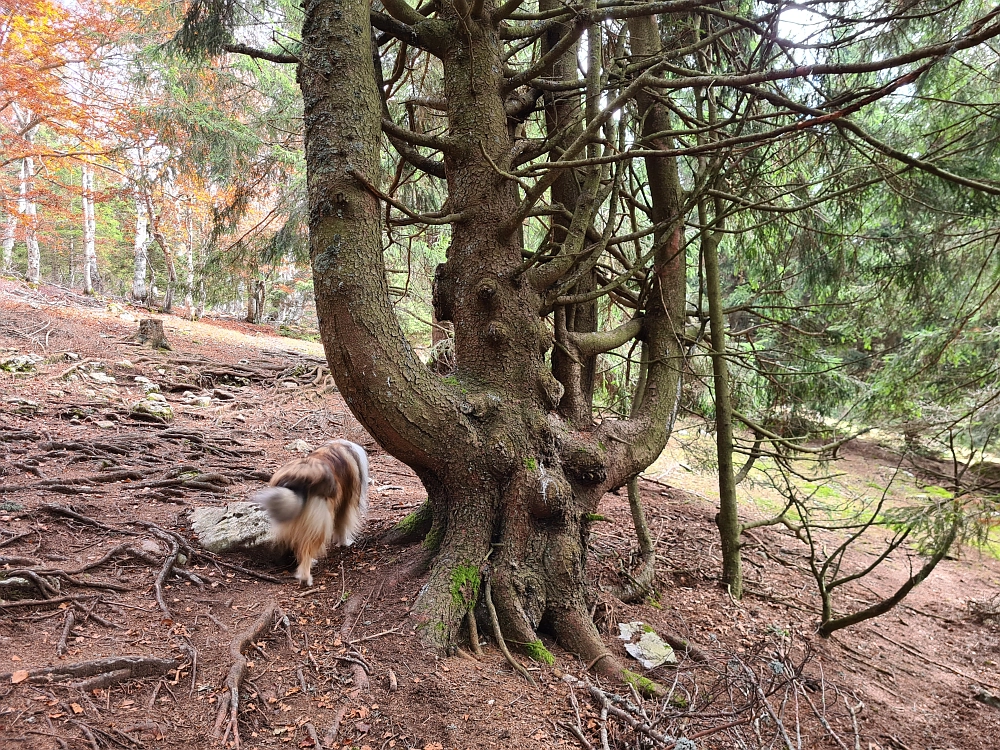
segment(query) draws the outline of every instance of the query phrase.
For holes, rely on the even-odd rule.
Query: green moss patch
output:
[[[449,590],[455,607],[460,610],[472,610],[478,598],[481,576],[479,568],[466,562],[457,566],[452,572],[450,580],[451,581]]]
[[[553,654],[544,646],[541,640],[536,640],[523,645],[524,650],[527,655],[536,662],[543,663],[547,665],[552,665],[555,661]]]

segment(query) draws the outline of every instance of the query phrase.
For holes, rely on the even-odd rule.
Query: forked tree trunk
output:
[[[442,59],[449,120],[448,136],[442,138],[450,211],[460,216],[452,225],[452,243],[435,279],[434,304],[437,319],[454,323],[458,367],[454,378],[439,379],[422,364],[401,333],[391,303],[382,260],[380,202],[368,187],[380,184],[381,105],[369,36],[370,4],[361,0],[307,0],[299,81],[303,92],[312,263],[320,328],[330,367],[349,407],[384,448],[414,468],[428,492],[431,527],[423,543],[437,550],[428,581],[413,608],[425,642],[446,650],[460,641],[463,620],[482,595],[481,578],[488,575],[503,635],[536,659],[549,657],[536,632],[545,626],[563,646],[603,673],[623,677],[625,666],[608,653],[590,617],[585,584],[586,539],[600,498],[648,465],[662,450],[676,401],[680,350],[671,322],[681,323],[675,293],[685,277],[674,232],[660,245],[645,318],[628,323],[626,333],[643,332],[650,363],[641,413],[631,420],[608,420],[583,428],[559,412],[564,390],[544,361],[553,339],[545,317],[544,276],[524,273],[520,225],[510,226],[520,201],[516,183],[502,176],[513,164],[513,129],[504,107],[500,41],[495,24],[461,15],[453,3],[440,4],[437,19],[419,18],[421,42]],[[587,332],[566,332],[566,340],[586,356],[605,350]],[[488,0],[481,10],[486,18],[496,7]]]

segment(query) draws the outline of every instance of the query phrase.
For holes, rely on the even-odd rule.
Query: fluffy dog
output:
[[[367,511],[369,466],[367,454],[361,446],[345,440],[333,440],[304,457],[292,460],[278,469],[269,482],[271,486],[257,493],[253,500],[265,508],[271,518],[277,542],[293,550],[298,564],[295,576],[305,587],[313,584],[311,568],[315,560],[324,554],[330,541],[339,546],[348,546],[353,543]]]

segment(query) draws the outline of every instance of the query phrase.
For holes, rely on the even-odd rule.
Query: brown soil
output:
[[[412,471],[380,450],[351,416],[318,362],[318,345],[269,335],[265,327],[189,321],[161,314],[173,351],[152,351],[131,341],[144,311],[47,286],[34,289],[0,278],[0,349],[43,357],[31,374],[0,373],[0,567],[41,572],[39,583],[0,593],[0,748],[205,748],[222,745],[214,736],[227,675],[234,661],[230,645],[257,624],[262,627],[250,646],[238,725],[242,747],[312,747],[342,717],[332,748],[537,748],[585,746],[567,728],[577,725],[588,743],[601,748],[600,727],[607,726],[609,747],[672,747],[612,716],[606,723],[584,684],[587,666],[546,639],[556,661],[551,667],[522,658],[539,686],[529,686],[490,644],[480,660],[430,654],[419,645],[407,610],[422,586],[421,548],[385,546],[379,537],[426,497]],[[942,566],[891,614],[825,640],[816,637],[816,599],[797,540],[785,529],[758,529],[744,551],[750,595],[736,604],[715,584],[720,562],[708,481],[681,471],[669,474],[670,485],[644,480],[643,497],[658,552],[657,598],[629,606],[604,593],[595,594],[595,614],[610,650],[625,657],[616,624],[637,620],[696,645],[708,660],[638,672],[673,689],[669,699],[632,705],[663,735],[691,737],[698,748],[994,748],[1000,740],[1000,709],[972,699],[975,685],[1000,695],[1000,637],[995,618],[970,618],[969,603],[985,602],[999,590],[1000,562],[970,551]],[[363,443],[372,455],[372,513],[359,543],[333,552],[317,565],[315,588],[297,589],[288,560],[200,553],[190,540],[187,518],[191,508],[246,499],[290,454],[283,446],[300,437],[315,445],[337,436]],[[592,534],[590,570],[594,584],[611,585],[631,562],[633,539],[625,492],[607,497],[601,511],[610,519]],[[115,656],[147,657],[148,675],[113,674],[97,684],[24,679],[33,670],[84,663]],[[890,591],[907,574],[907,557],[900,552],[869,580],[844,592],[838,606],[853,610]],[[136,375],[159,383],[176,416],[170,425],[131,420],[128,407],[142,396]],[[891,453],[847,446],[848,471],[877,474],[894,465]],[[180,384],[187,382],[197,395],[221,389],[223,398],[203,407],[186,403]],[[114,385],[79,378],[97,360]],[[626,686],[606,683],[603,689],[639,703]],[[174,550],[190,543],[193,548],[166,571]],[[259,623],[260,614],[277,605],[280,619]]]

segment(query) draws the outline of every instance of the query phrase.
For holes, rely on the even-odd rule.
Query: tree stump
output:
[[[144,344],[148,343],[151,347],[172,350],[165,336],[162,321],[157,319],[142,319],[139,323],[139,329],[136,338],[139,342]]]

